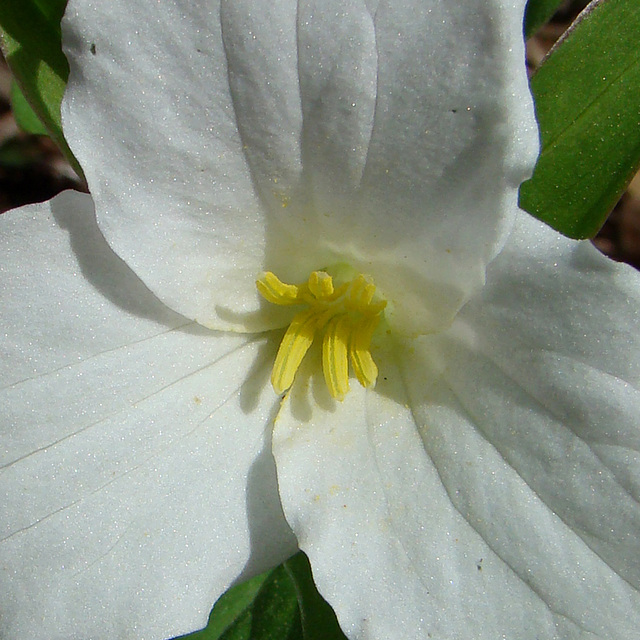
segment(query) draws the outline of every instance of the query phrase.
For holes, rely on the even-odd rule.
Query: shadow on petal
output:
[[[55,220],[59,227],[68,231],[72,248],[84,277],[103,295],[111,302],[129,313],[138,317],[151,319],[172,328],[178,325],[193,322],[171,310],[154,295],[123,260],[113,252],[98,227],[95,216],[79,215],[75,209],[68,207],[67,201],[59,198],[51,200],[51,209]],[[194,325],[191,330],[204,335],[212,333],[203,327]],[[89,196],[78,194],[78,197],[89,199]]]

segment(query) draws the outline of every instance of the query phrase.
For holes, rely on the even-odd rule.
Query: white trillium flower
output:
[[[207,1],[71,0],[63,28],[72,75],[63,109],[67,138],[86,172],[92,196],[71,193],[1,216],[2,355],[0,633],[3,638],[166,638],[203,627],[212,603],[230,584],[289,558],[299,547],[309,555],[316,583],[350,638],[633,639],[640,627],[639,278],[632,270],[603,258],[588,244],[567,240],[517,210],[517,190],[536,158],[537,134],[525,74],[521,28],[524,0],[263,2],[256,0]],[[297,304],[271,304],[257,291],[256,280],[285,298]],[[282,333],[306,309],[314,327]],[[277,395],[269,381],[280,342],[283,355],[273,374]],[[325,272],[344,298],[335,302]]]

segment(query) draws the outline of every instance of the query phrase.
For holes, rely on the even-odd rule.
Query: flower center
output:
[[[349,361],[356,377],[364,388],[375,386],[378,370],[370,352],[371,339],[386,305],[384,300],[374,300],[375,287],[371,280],[361,274],[335,288],[332,276],[325,271],[313,271],[306,282],[299,285],[285,284],[271,272],[266,272],[256,283],[259,293],[269,302],[279,305],[306,305],[293,318],[281,342],[272,371],[271,382],[277,394],[283,393],[292,385],[296,372],[318,332],[323,334],[322,351],[322,365],[325,380],[331,396],[341,401],[349,390]]]

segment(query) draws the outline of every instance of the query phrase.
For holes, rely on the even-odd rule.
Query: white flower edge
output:
[[[388,317],[404,332],[424,332],[443,327],[484,278],[484,266],[498,252],[511,221],[519,183],[531,171],[537,149],[537,132],[525,73],[522,34],[523,0],[373,2],[325,0],[317,2],[242,0],[202,3],[173,0],[157,4],[139,0],[115,0],[106,6],[87,0],[70,0],[64,23],[65,49],[72,70],[62,111],[66,135],[88,178],[101,229],[116,252],[169,307],[211,328],[261,330],[284,323],[280,310],[261,301],[253,283],[263,270],[271,270],[287,282],[305,281],[311,271],[342,261],[372,276],[389,302]],[[404,290],[394,290],[400,273]]]
[[[251,575],[288,558],[297,545],[281,513],[270,449],[271,423],[278,403],[267,383],[273,352],[262,339],[213,333],[168,310],[113,253],[97,230],[90,195],[66,192],[48,202],[0,215],[2,338],[0,409],[2,452],[0,467],[0,635],[7,638],[168,638],[205,626],[212,603],[240,575]]]
[[[340,424],[323,387],[312,378],[294,387],[276,421],[273,444],[284,512],[310,560],[318,587],[336,611],[349,638],[517,638],[525,640],[587,638],[634,640],[640,621],[640,433],[638,429],[640,340],[639,324],[640,276],[629,267],[609,262],[588,243],[570,241],[521,213],[515,232],[488,271],[486,288],[464,307],[448,333],[402,346],[379,360],[384,376],[373,393],[354,387],[339,410],[349,417]],[[305,408],[307,394],[318,402],[312,413]]]

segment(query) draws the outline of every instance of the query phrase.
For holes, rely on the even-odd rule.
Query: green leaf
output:
[[[67,145],[62,132],[60,113],[60,106],[68,76],[68,65],[61,48],[60,22],[67,0],[0,0],[0,46],[12,72],[25,98],[42,124],[78,173],[82,176],[80,167]]]
[[[527,4],[525,16],[525,26],[524,30],[526,39],[533,36],[545,23],[549,21],[561,4],[563,0],[529,0]]]
[[[296,640],[301,637],[301,623],[295,588],[283,565],[273,571],[257,594],[251,614],[252,618],[248,636],[242,636],[243,640]],[[226,633],[222,636],[222,640],[241,640],[240,635]]]
[[[283,565],[233,588],[223,595],[212,610],[207,628],[199,632],[185,636],[183,640],[297,640],[302,637],[300,617],[294,584],[288,575],[286,570]]]
[[[11,105],[13,114],[18,125],[22,130],[28,133],[38,135],[47,135],[48,133],[46,129],[27,101],[16,82],[12,80],[11,89]]]
[[[33,0],[33,2],[38,8],[45,18],[56,25],[58,30],[60,30],[60,21],[64,13],[66,6],[68,0]]]
[[[637,40],[640,29],[640,3],[636,0],[609,0],[592,3],[571,28],[533,78],[531,84],[541,131],[542,151],[531,180],[523,184],[520,191],[520,206],[566,235],[575,238],[592,237],[599,229],[640,165],[640,51]]]
[[[206,629],[186,636],[182,636],[182,640],[347,640],[338,625],[334,612],[318,592],[313,582],[310,565],[305,555],[301,553],[274,569],[232,588],[220,598],[213,609]]]
[[[218,640],[226,631],[234,626],[241,626],[243,621],[251,623],[251,607],[260,589],[273,571],[269,571],[231,588],[216,603],[210,615],[207,627],[203,630],[181,637],[190,640]]]
[[[304,640],[347,640],[339,626],[334,611],[318,592],[314,582],[308,558],[303,553],[299,553],[284,564],[295,585],[301,613],[303,634]]]

